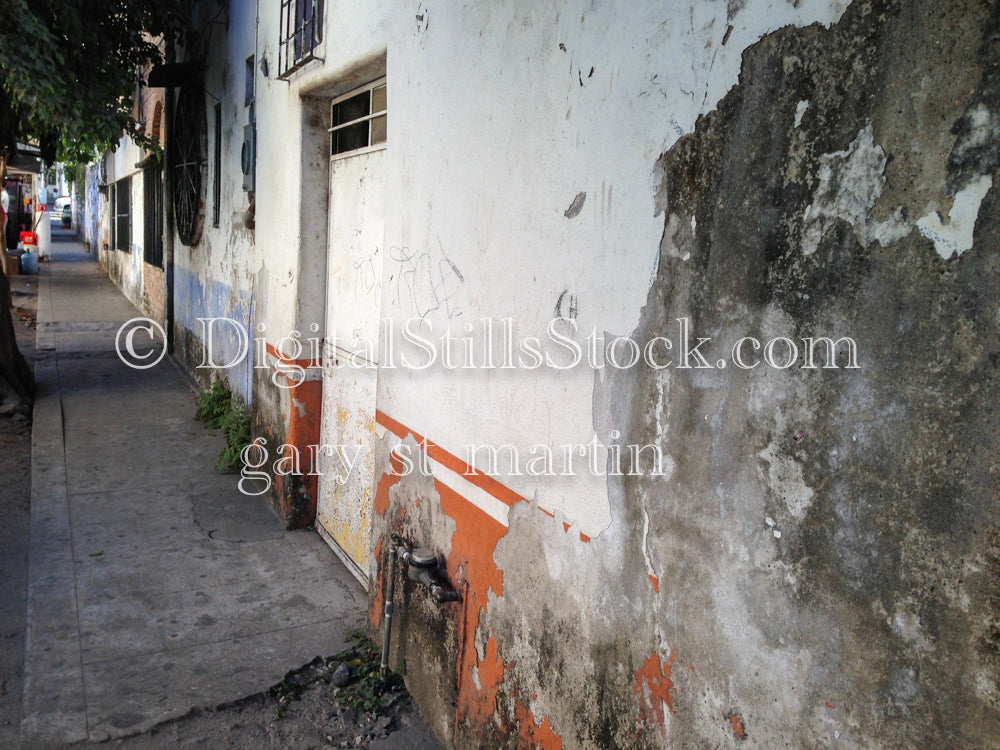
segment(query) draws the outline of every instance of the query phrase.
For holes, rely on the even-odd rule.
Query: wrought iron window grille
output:
[[[319,59],[316,54],[322,39],[322,24],[323,0],[281,0],[280,35],[278,54],[279,60],[278,78],[287,76],[313,59]]]

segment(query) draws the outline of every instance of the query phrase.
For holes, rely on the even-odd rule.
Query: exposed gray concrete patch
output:
[[[737,714],[755,746],[990,745],[1000,728],[995,712],[1000,671],[993,616],[984,617],[997,587],[990,581],[997,557],[998,471],[989,457],[997,450],[998,263],[996,191],[982,189],[991,177],[967,181],[980,187],[956,224],[965,228],[947,266],[922,233],[911,231],[929,203],[942,196],[952,139],[948,129],[968,104],[970,85],[982,74],[971,53],[980,44],[988,8],[975,2],[941,8],[927,3],[855,2],[835,28],[778,32],[746,52],[740,85],[664,158],[665,246],[637,339],[666,334],[670,320],[687,315],[722,348],[746,334],[759,337],[853,336],[860,346],[860,370],[755,369],[672,373],[664,400],[660,373],[639,375],[627,402],[637,404],[626,442],[667,445],[677,465],[669,483],[629,482],[622,509],[639,530],[648,524],[649,567],[663,572],[656,626],[690,670],[673,670],[677,712],[666,721],[668,746],[720,746],[733,740],[724,717]],[[946,37],[948,49],[932,61],[919,61],[916,52]],[[605,400],[622,402],[622,382],[609,381]]]

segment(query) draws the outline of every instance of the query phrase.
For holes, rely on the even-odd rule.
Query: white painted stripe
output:
[[[425,456],[435,478],[492,518],[506,527],[509,526],[508,519],[509,506],[497,499],[493,495],[472,483],[468,479],[429,456]],[[393,433],[388,432],[392,439],[391,444],[391,450],[395,450],[403,441]],[[412,456],[412,460],[416,461],[416,457]]]
[[[436,478],[488,515],[506,527],[509,525],[508,520],[509,507],[489,493],[472,483],[466,478],[433,459],[428,457]]]

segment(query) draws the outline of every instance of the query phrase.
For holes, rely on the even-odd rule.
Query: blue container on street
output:
[[[38,262],[37,255],[30,251],[26,251],[21,257],[21,269],[24,274],[38,274]]]

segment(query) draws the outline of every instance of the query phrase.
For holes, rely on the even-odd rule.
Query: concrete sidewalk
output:
[[[280,680],[288,669],[343,649],[345,632],[363,624],[367,596],[315,533],[285,532],[262,499],[240,494],[235,477],[217,474],[214,465],[224,439],[194,420],[193,391],[187,378],[167,359],[148,371],[128,368],[116,355],[113,342],[120,323],[142,314],[128,303],[78,242],[53,242],[52,262],[42,264],[39,277],[37,395],[32,443],[30,545],[22,732],[25,747],[46,747],[131,734],[197,707],[213,706],[261,691]]]

